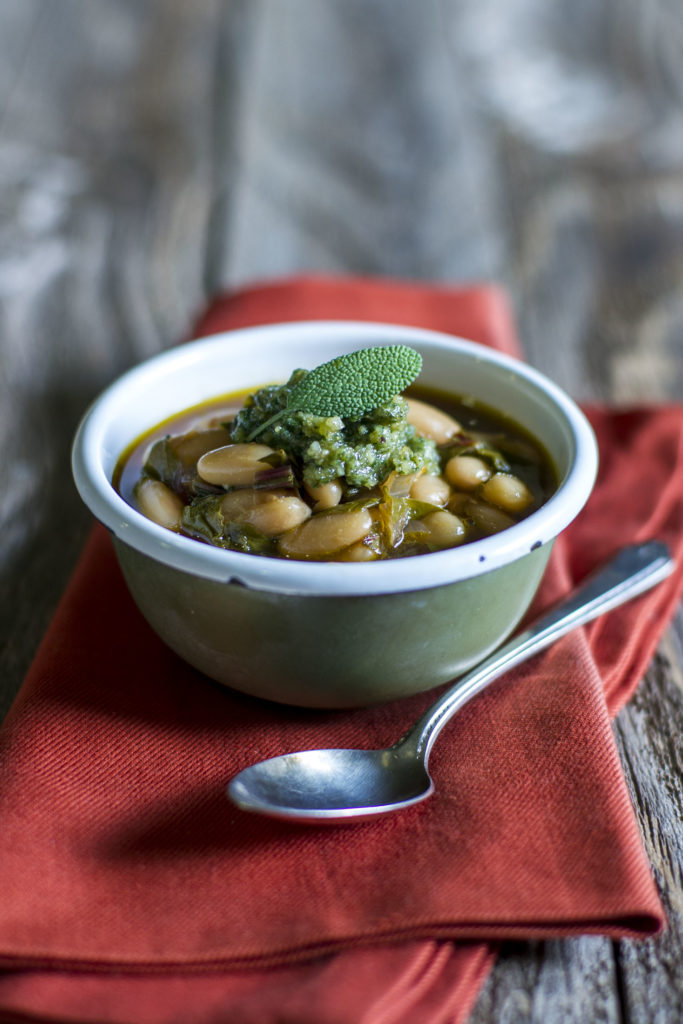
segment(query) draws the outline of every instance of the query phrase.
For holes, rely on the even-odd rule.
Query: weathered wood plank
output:
[[[212,200],[212,60],[217,2],[206,0],[169,12],[163,3],[93,5],[84,0],[67,0],[59,4],[19,4],[3,15],[17,30],[0,34],[0,68],[16,67],[14,87],[8,86],[0,126],[0,362],[1,370],[0,444],[11,457],[0,464],[0,534],[3,538],[3,574],[0,594],[2,711],[6,710],[26,670],[74,562],[90,522],[70,480],[69,449],[75,425],[93,395],[127,366],[182,336],[203,297],[205,233]],[[14,61],[19,34],[26,42],[21,60]]]
[[[536,944],[507,944],[503,948],[499,962],[484,986],[468,1024],[487,1024],[491,1022],[511,1024],[554,1024],[589,1021],[593,1024],[619,1024],[622,1019],[617,988],[612,943],[597,936],[568,941],[554,941]]]
[[[671,1021],[683,1019],[683,830],[683,747],[681,741],[681,723],[683,719],[683,688],[681,681],[683,615],[678,617],[678,630],[669,631],[643,684],[616,722],[615,730],[645,845],[670,923],[664,934],[646,942],[624,942],[620,944],[619,959],[626,1018],[636,1024],[645,1024],[654,1020]]]
[[[231,188],[227,221],[231,243],[222,278],[233,283],[305,269],[353,271],[423,278],[452,279],[495,276],[504,264],[495,154],[468,92],[466,70],[455,63],[441,22],[441,4],[331,3],[313,6],[305,0],[294,0],[286,5],[259,0],[251,4],[237,125],[238,142],[227,149],[223,167]]]

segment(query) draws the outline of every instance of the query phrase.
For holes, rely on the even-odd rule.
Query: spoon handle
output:
[[[509,641],[471,671],[456,681],[425,713],[400,743],[401,747],[411,749],[426,763],[433,744],[441,730],[457,710],[494,679],[547,647],[570,631],[646,591],[669,576],[675,565],[665,545],[656,540],[622,548],[615,557],[591,575],[565,600],[558,604],[528,628]]]

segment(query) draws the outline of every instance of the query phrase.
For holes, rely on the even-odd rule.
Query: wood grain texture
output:
[[[213,88],[216,3],[196,3],[191,14],[178,4],[166,15],[163,4],[104,3],[94,12],[88,3],[70,1],[58,4],[16,3],[2,9],[13,30],[0,33],[0,63],[8,78],[0,125],[0,291],[1,439],[6,458],[0,466],[0,529],[2,533],[2,707],[6,710],[23,676],[69,574],[90,523],[70,481],[69,452],[74,429],[87,404],[102,387],[130,365],[182,337],[203,298],[205,240],[213,193],[213,138],[206,105]]]
[[[4,0],[0,5],[0,533],[0,712],[10,705],[66,582],[90,523],[69,479],[69,449],[74,426],[90,399],[123,369],[183,337],[206,296],[224,286],[304,270],[381,274],[444,282],[496,278],[511,290],[527,358],[581,399],[680,400],[683,392],[683,13],[678,0],[562,2],[483,0],[470,5],[447,0],[287,0],[100,0]],[[615,730],[645,843],[670,916],[669,932],[646,943],[613,943],[597,938],[506,947],[472,1014],[472,1024],[591,1021],[674,1024],[683,1018],[683,623],[679,615],[634,701],[620,714]]]

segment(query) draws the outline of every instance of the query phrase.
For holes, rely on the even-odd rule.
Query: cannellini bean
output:
[[[253,483],[257,473],[265,467],[258,462],[274,452],[272,448],[258,443],[238,443],[217,448],[202,455],[197,464],[197,470],[201,478],[211,484],[225,486],[243,486]]]
[[[308,505],[295,495],[286,495],[288,496],[277,497],[255,508],[252,513],[250,521],[252,525],[262,533],[268,536],[277,536],[293,529],[309,518],[311,513]]]
[[[282,554],[297,558],[320,558],[348,547],[360,540],[369,532],[372,526],[372,518],[368,509],[358,509],[345,512],[320,513],[280,538],[279,547]]]
[[[480,530],[488,534],[494,534],[513,525],[515,520],[500,509],[486,503],[471,499],[466,503],[464,511]]]
[[[445,443],[462,430],[460,424],[450,416],[430,404],[414,399],[407,399],[408,405],[407,422],[413,426],[418,433],[439,443]]]
[[[421,474],[413,483],[410,489],[410,496],[419,501],[436,505],[445,505],[450,495],[451,491],[448,482],[439,476],[427,474]]]
[[[172,439],[171,446],[177,457],[187,466],[193,465],[206,453],[227,445],[230,439],[229,433],[224,429],[219,428],[207,430],[194,431],[180,437]]]
[[[453,486],[462,490],[473,490],[491,477],[492,471],[489,465],[483,460],[475,456],[467,455],[458,455],[451,458],[446,465],[444,472],[448,480]]]
[[[257,491],[250,488],[227,493],[221,503],[221,510],[225,519],[232,522],[246,523],[268,536],[277,536],[296,527],[307,519],[311,513],[307,504],[297,496],[285,491]]]
[[[326,484],[315,487],[305,484],[304,486],[306,491],[315,502],[314,511],[318,511],[333,507],[339,504],[342,496],[342,488],[339,480],[333,480]]]
[[[422,520],[418,521],[428,533],[428,542],[442,548],[452,547],[462,542],[466,534],[466,526],[460,518],[445,510],[440,510],[425,516]]]
[[[180,529],[181,517],[184,509],[184,505],[180,498],[166,485],[162,482],[151,478],[144,478],[137,485],[135,489],[135,496],[139,509],[147,518],[168,529],[176,531]]]
[[[496,473],[482,486],[480,494],[484,500],[508,512],[522,512],[533,502],[533,495],[523,481],[513,474],[503,473]]]
[[[365,562],[375,560],[379,557],[378,553],[370,546],[362,541],[358,541],[347,548],[342,552],[338,559],[339,561],[354,562]]]

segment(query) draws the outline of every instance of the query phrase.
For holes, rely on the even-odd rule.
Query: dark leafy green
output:
[[[183,531],[196,539],[201,539],[216,547],[248,553],[266,555],[276,554],[276,548],[273,540],[248,524],[226,521],[221,509],[222,495],[209,495],[195,498],[184,510],[181,523]]]
[[[381,489],[382,498],[378,505],[378,518],[384,543],[390,552],[401,544],[406,526],[411,520],[420,519],[429,514],[439,510],[438,506],[407,497],[400,497],[392,495],[385,484]]]

